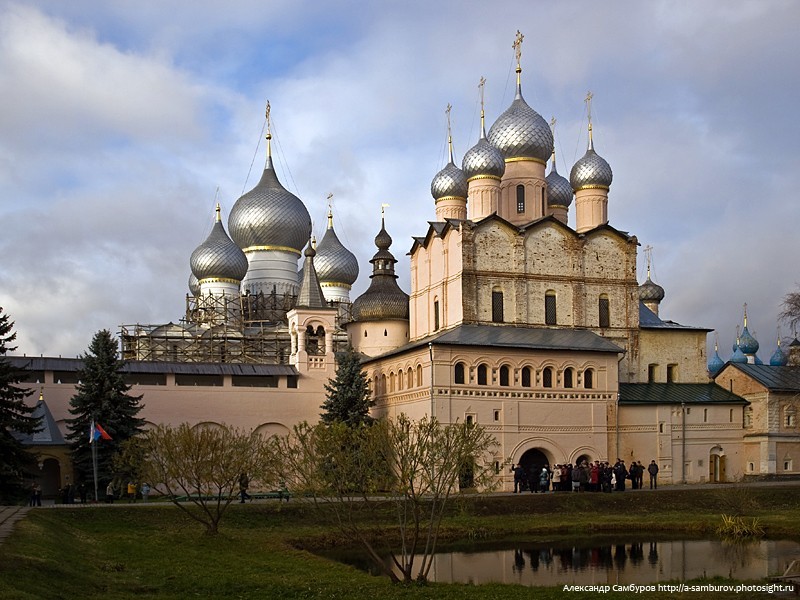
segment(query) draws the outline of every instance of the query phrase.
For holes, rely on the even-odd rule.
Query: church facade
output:
[[[353,300],[349,293],[360,272],[357,259],[338,239],[330,212],[326,233],[318,245],[311,237],[311,220],[303,202],[282,186],[273,167],[268,126],[266,167],[259,183],[235,202],[225,227],[218,207],[211,235],[193,251],[185,316],[177,323],[123,326],[120,335],[127,379],[143,397],[142,416],[150,423],[227,424],[282,435],[301,421],[317,422],[328,379],[335,375],[335,353],[349,345],[360,353],[375,402],[374,416],[433,416],[443,423],[470,422],[484,425],[497,441],[492,457],[501,486],[512,489],[511,463],[531,468],[586,461],[657,461],[661,483],[724,481],[747,475],[794,474],[799,442],[776,450],[784,461],[761,458],[771,450],[756,450],[746,419],[753,406],[743,386],[716,385],[707,372],[706,329],[666,321],[659,313],[665,291],[651,280],[637,282],[638,239],[610,224],[612,173],[609,163],[595,151],[589,110],[587,150],[565,178],[556,171],[552,127],[524,100],[518,44],[516,98],[486,132],[482,110],[480,138],[457,167],[450,142],[449,162],[431,181],[434,221],[422,225],[409,250],[411,288],[408,294],[398,287],[393,242],[383,219],[376,238],[369,289]],[[78,360],[13,357],[12,362],[31,371],[29,386],[40,392],[56,426],[62,429],[81,364]],[[64,458],[41,448],[42,455],[62,480],[71,473]],[[575,224],[569,223],[569,209],[574,202]]]

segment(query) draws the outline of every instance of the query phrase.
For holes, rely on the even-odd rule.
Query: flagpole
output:
[[[92,420],[91,430],[90,437],[90,442],[92,457],[93,468],[93,472],[94,494],[95,502],[98,502],[99,497],[98,494],[98,488],[97,475],[98,471],[96,442],[94,438],[95,429],[94,420]]]

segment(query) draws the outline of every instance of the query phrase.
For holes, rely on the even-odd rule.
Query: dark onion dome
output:
[[[304,266],[302,270],[303,274],[301,279],[296,304],[296,308],[322,308],[326,306],[325,299],[314,263],[314,257],[318,254],[314,248],[315,240],[312,238],[305,250],[305,257]]]
[[[302,201],[283,187],[279,181],[273,167],[272,158],[268,156],[266,166],[261,178],[256,186],[237,200],[229,216],[228,226],[232,239],[244,250],[282,250],[300,254],[311,235],[312,229],[310,216]]]
[[[343,246],[334,230],[332,213],[328,213],[328,229],[316,249],[316,255],[314,262],[319,281],[325,283],[352,285],[357,279],[359,272],[358,260],[353,253]]]
[[[777,346],[775,351],[771,357],[769,363],[772,366],[786,366],[788,362],[788,356],[782,351],[781,346],[780,337],[777,342]]]
[[[612,182],[613,176],[610,165],[594,151],[590,124],[589,135],[589,144],[585,155],[574,164],[571,170],[570,177],[570,183],[574,192],[584,189],[600,188],[601,189],[609,189]]]
[[[468,182],[475,179],[486,178],[502,178],[505,171],[505,162],[503,153],[497,148],[488,142],[486,138],[484,114],[482,109],[481,116],[481,131],[480,138],[476,144],[465,153],[462,162],[462,171]]]
[[[352,303],[352,316],[354,321],[376,321],[390,319],[409,319],[409,296],[398,287],[394,266],[397,261],[389,250],[392,240],[386,230],[382,218],[382,228],[374,240],[378,250],[370,262],[374,265],[369,288]]]
[[[665,291],[660,285],[656,284],[652,281],[648,272],[647,280],[639,288],[639,299],[642,301],[646,301],[661,302],[665,296]]]
[[[191,295],[195,297],[199,296],[201,292],[198,279],[193,273],[190,273],[188,285]]]
[[[215,223],[207,239],[194,250],[190,259],[191,271],[200,283],[205,279],[222,279],[240,282],[246,275],[248,268],[248,261],[244,253],[231,239],[224,230],[221,220],[219,204],[217,205]]]
[[[510,107],[503,113],[498,118],[491,127],[488,134],[488,141],[502,152],[505,160],[516,159],[531,159],[546,165],[554,145],[553,135],[549,125],[542,116],[528,105],[522,96],[520,84],[518,80],[516,95]]]
[[[568,180],[557,172],[555,153],[553,152],[551,164],[551,170],[545,179],[547,186],[548,205],[553,206],[561,206],[568,208],[572,202],[573,198],[573,191]]]
[[[725,363],[721,358],[718,353],[718,349],[715,344],[715,352],[713,357],[708,361],[707,368],[709,373],[712,377],[716,376],[723,367]]]

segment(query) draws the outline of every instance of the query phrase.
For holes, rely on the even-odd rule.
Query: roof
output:
[[[663,320],[651,310],[641,301],[639,301],[639,324],[641,329],[662,329],[685,330],[703,331],[708,332],[713,330],[711,329],[693,326],[682,325],[673,321]]]
[[[14,437],[20,441],[23,445],[35,446],[62,445],[66,443],[51,413],[44,400],[39,400],[31,416],[35,418],[41,418],[40,427],[42,428],[32,434],[23,434],[14,432]]]
[[[782,392],[800,392],[800,367],[792,366],[773,366],[764,364],[760,365],[745,363],[727,363],[731,367],[739,370],[759,383],[771,391]]]
[[[435,346],[446,345],[482,347],[486,346],[535,350],[601,352],[618,354],[623,352],[623,349],[603,337],[588,330],[521,327],[512,325],[490,325],[461,325],[400,347],[381,356],[389,356],[431,344]],[[364,362],[368,362],[379,357],[371,357]]]
[[[741,405],[750,404],[745,399],[712,382],[710,383],[619,383],[619,405],[693,404],[737,404]]]
[[[207,375],[241,375],[264,376],[297,375],[298,372],[294,366],[279,364],[210,363],[188,363],[153,361],[133,361],[125,361],[122,369],[122,373],[165,373]],[[15,368],[37,371],[80,371],[83,367],[83,360],[77,358],[30,357],[9,356],[5,357]]]

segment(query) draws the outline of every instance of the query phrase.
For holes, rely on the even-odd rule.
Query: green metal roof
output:
[[[694,404],[736,404],[741,405],[750,404],[745,399],[713,383],[619,383],[619,405]]]
[[[741,363],[727,363],[731,367],[741,371],[771,391],[794,392],[800,392],[800,368],[795,366],[781,366],[761,365]]]

